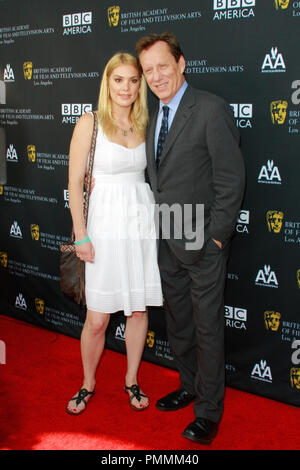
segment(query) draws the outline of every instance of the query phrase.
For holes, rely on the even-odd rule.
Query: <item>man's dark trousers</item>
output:
[[[205,243],[198,261],[191,264],[185,264],[178,259],[169,246],[167,240],[162,239],[159,243],[159,263],[165,301],[168,337],[180,376],[181,386],[196,397],[194,408],[195,416],[205,418],[218,423],[222,417],[225,380],[224,351],[224,304],[223,300],[228,246],[220,249],[212,239],[208,239]]]

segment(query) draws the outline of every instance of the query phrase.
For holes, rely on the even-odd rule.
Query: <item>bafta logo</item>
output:
[[[32,78],[32,65],[33,65],[31,61],[27,61],[23,63],[23,68],[24,76],[25,80],[31,80]]]
[[[280,324],[280,320],[281,316],[279,312],[271,311],[266,311],[265,310],[264,315],[265,326],[267,330],[275,331],[279,331],[278,330]]]
[[[290,0],[274,0],[275,4],[275,6],[276,10],[280,9],[284,10],[288,8]]]
[[[107,11],[108,15],[108,19],[110,27],[112,26],[114,27],[118,26],[119,20],[120,7],[118,6],[110,6]]]
[[[39,229],[39,225],[35,224],[31,224],[30,227],[30,229],[32,240],[38,241],[39,239],[39,234],[40,236]]]
[[[268,231],[274,233],[280,233],[281,229],[282,229],[283,217],[284,216],[283,212],[275,210],[271,210],[267,211],[266,216],[267,221]]]
[[[300,390],[300,368],[294,367],[292,367],[290,371],[290,374],[291,386]]]
[[[6,252],[1,251],[0,254],[0,266],[5,267],[3,268],[7,268],[8,261],[8,257]]]
[[[147,334],[147,344],[149,348],[153,348],[155,341],[155,332],[149,330]]]
[[[285,121],[286,117],[287,109],[288,104],[287,101],[281,100],[275,100],[277,101],[272,101],[270,105],[270,109],[272,122],[274,124],[282,125]]]
[[[297,272],[297,283],[299,290],[300,288],[300,269],[298,269]]]
[[[45,303],[44,305],[44,300],[40,298],[35,298],[35,307],[37,312],[41,315],[45,314],[44,313]]]
[[[3,195],[4,190],[4,186],[2,185],[0,185],[0,195]]]
[[[35,145],[27,145],[27,151],[28,161],[31,162],[35,162],[36,156],[36,150]]]

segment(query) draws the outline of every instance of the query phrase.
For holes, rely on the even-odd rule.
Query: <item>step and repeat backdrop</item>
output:
[[[186,79],[193,85],[222,96],[230,103],[236,123],[241,135],[241,143],[247,171],[247,186],[245,198],[236,225],[228,268],[224,311],[226,334],[226,373],[227,385],[294,405],[300,405],[300,214],[299,207],[300,139],[300,83],[299,52],[300,0],[120,0],[115,3],[109,0],[43,0],[0,0],[0,127],[6,138],[2,143],[7,175],[5,184],[0,183],[0,280],[1,284],[0,313],[55,331],[79,338],[86,312],[60,293],[59,280],[59,244],[69,239],[71,228],[67,184],[69,142],[76,122],[80,116],[96,107],[102,71],[108,59],[118,50],[134,51],[136,42],[142,35],[152,32],[173,31],[180,41],[186,60]],[[144,359],[169,368],[176,369],[165,330],[165,311],[159,307],[149,311],[150,322]],[[107,336],[107,347],[125,353],[124,331],[125,321],[121,312],[112,316]],[[149,93],[149,108],[155,104],[155,98]]]

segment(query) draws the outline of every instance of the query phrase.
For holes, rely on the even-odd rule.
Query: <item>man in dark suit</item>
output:
[[[180,376],[181,388],[158,400],[156,405],[159,410],[170,411],[179,409],[194,401],[195,420],[186,427],[182,436],[200,443],[210,443],[216,434],[223,410],[225,379],[224,354],[224,287],[230,238],[234,229],[243,196],[245,179],[243,159],[239,147],[239,137],[230,106],[217,96],[195,89],[184,80],[185,59],[175,36],[171,33],[149,34],[140,39],[136,46],[137,57],[150,89],[159,99],[159,105],[150,118],[146,142],[148,176],[157,204],[178,205],[184,210],[186,204],[192,205],[194,215],[186,218],[183,237],[164,237],[164,227],[160,227],[159,262],[167,315],[166,319],[168,336]],[[203,223],[204,234],[202,246],[188,244],[189,236],[200,222]],[[200,221],[196,209],[200,205],[204,205],[204,220]]]

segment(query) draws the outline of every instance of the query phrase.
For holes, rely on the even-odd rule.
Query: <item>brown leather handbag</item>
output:
[[[85,262],[81,261],[76,255],[75,246],[74,244],[75,238],[73,227],[69,243],[63,244],[60,245],[60,286],[63,293],[72,298],[79,304],[86,305],[85,288]],[[92,137],[87,178],[86,183],[86,189],[83,208],[85,224],[87,224],[88,211],[90,191],[91,187],[92,173],[98,128],[98,119],[97,114],[93,111],[94,119],[93,135]]]

